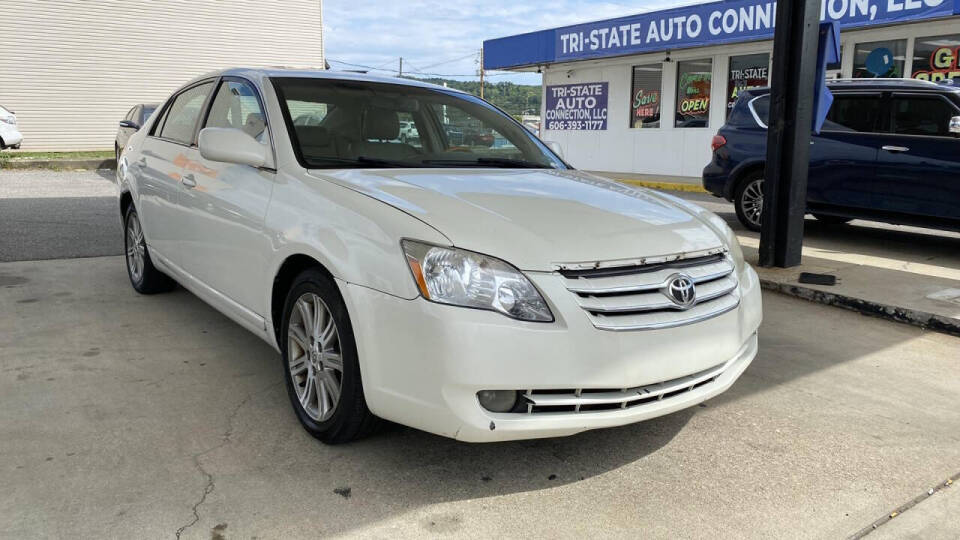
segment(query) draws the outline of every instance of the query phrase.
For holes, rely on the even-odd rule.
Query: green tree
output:
[[[517,116],[524,114],[539,114],[541,105],[541,85],[520,85],[509,82],[500,82],[496,83],[484,82],[484,98],[491,103],[502,109],[510,115]],[[424,79],[409,77],[413,79],[443,86],[463,91],[476,96],[480,95],[480,81],[461,81],[438,78],[428,78]]]

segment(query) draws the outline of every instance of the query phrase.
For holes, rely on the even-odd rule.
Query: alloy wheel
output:
[[[757,178],[749,183],[743,191],[740,202],[744,215],[751,223],[757,227],[761,226],[763,210],[763,192],[764,178]]]
[[[343,360],[337,326],[328,307],[319,296],[313,293],[305,293],[298,298],[289,319],[287,357],[291,376],[300,404],[309,417],[318,422],[326,421],[333,415],[339,402],[342,389],[343,371]]]
[[[131,214],[128,219],[126,234],[126,258],[129,271],[131,276],[136,283],[142,282],[145,265],[145,258],[146,248],[142,229],[136,214]]]

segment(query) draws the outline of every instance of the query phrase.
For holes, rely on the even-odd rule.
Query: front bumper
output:
[[[590,429],[624,425],[693,406],[730,388],[757,353],[757,331],[762,315],[759,283],[755,272],[748,267],[739,274],[741,301],[736,309],[706,321],[662,330],[611,332],[596,329],[556,274],[529,274],[550,305],[557,320],[553,323],[524,323],[496,313],[435,304],[422,299],[405,300],[363,287],[339,282],[353,323],[364,380],[364,392],[371,411],[384,418],[437,434],[471,442],[483,442],[570,435]],[[722,365],[722,369],[710,382],[662,399],[617,410],[535,413],[492,413],[480,407],[476,394],[479,390],[628,389],[675,381]]]

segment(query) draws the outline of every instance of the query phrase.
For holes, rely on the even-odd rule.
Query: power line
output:
[[[439,62],[425,66],[426,67],[422,69],[428,69],[447,64],[462,60],[469,58],[475,57],[476,53],[472,51],[470,54],[460,57],[452,59]]]

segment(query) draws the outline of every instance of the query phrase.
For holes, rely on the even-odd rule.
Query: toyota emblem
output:
[[[668,279],[665,291],[666,295],[678,306],[682,308],[689,308],[695,303],[696,295],[695,284],[691,278],[682,274],[675,274]]]

